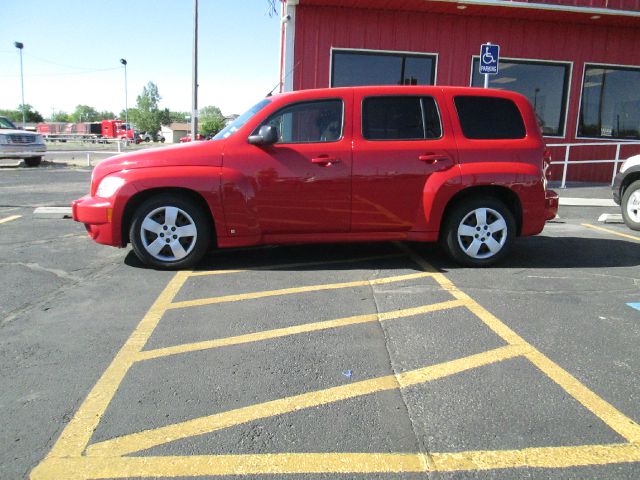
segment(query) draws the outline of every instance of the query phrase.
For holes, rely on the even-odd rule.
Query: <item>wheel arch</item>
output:
[[[640,166],[638,169],[634,169],[627,174],[624,178],[621,184],[620,189],[620,198],[622,198],[627,188],[634,182],[640,179]]]
[[[441,217],[439,231],[441,236],[444,229],[444,225],[452,209],[469,198],[481,196],[489,196],[500,200],[509,209],[513,216],[516,223],[516,234],[520,236],[522,229],[522,205],[518,194],[508,187],[495,185],[480,185],[478,186],[471,186],[459,191],[450,199],[445,208]]]
[[[124,209],[121,222],[122,245],[125,246],[130,242],[129,232],[134,213],[143,202],[150,198],[164,194],[170,194],[180,196],[194,202],[202,209],[209,221],[212,232],[213,247],[217,247],[217,233],[214,218],[210,208],[204,197],[198,192],[189,188],[177,187],[158,187],[143,190],[132,196],[128,201]]]

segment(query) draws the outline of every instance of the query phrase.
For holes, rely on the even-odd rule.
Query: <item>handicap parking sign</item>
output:
[[[489,44],[481,44],[479,74],[498,74],[499,50],[499,45]]]

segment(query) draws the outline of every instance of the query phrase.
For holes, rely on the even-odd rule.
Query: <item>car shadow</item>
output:
[[[400,270],[417,270],[417,265],[399,246],[406,246],[440,271],[456,270],[465,268],[452,261],[437,244],[384,242],[380,243],[319,244],[275,246],[264,246],[215,250],[207,255],[193,271],[212,271],[233,269],[252,270],[276,270],[301,271],[371,269]],[[509,255],[491,268],[525,268],[538,269],[561,268],[593,268],[634,267],[640,265],[640,249],[637,243],[622,240],[575,237],[557,237],[536,236],[517,239]],[[125,264],[134,268],[153,269],[142,264],[131,250],[125,259]]]

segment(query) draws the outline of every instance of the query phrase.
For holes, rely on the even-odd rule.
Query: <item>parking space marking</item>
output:
[[[454,300],[412,308],[378,313],[346,317],[333,320],[295,325],[294,326],[211,340],[183,344],[167,347],[140,351],[136,358],[137,361],[148,360],[178,354],[260,341],[294,335],[378,321],[387,321],[465,306],[464,301]]]
[[[293,287],[289,288],[230,295],[182,301],[170,303],[167,307],[169,309],[177,309],[215,304],[221,303],[232,302],[271,297],[318,291],[359,287],[363,286],[380,285],[428,277],[435,275],[430,272],[421,272],[417,273],[369,280],[347,282],[327,284],[320,284],[301,287]]]
[[[301,262],[285,264],[279,264],[263,266],[252,267],[248,269],[214,270],[200,271],[195,271],[190,274],[191,277],[221,275],[236,273],[241,273],[251,271],[280,270],[282,269],[315,266],[320,266],[336,264],[344,264],[359,263],[374,260],[397,258],[406,256],[404,253],[392,253],[390,254],[379,255],[364,257],[352,258],[344,259],[326,260],[310,262]]]
[[[178,272],[156,300],[84,401],[47,456],[31,473],[31,479],[88,478],[125,478],[130,477],[310,473],[385,473],[443,471],[470,471],[526,467],[555,468],[635,462],[640,462],[640,426],[588,388],[526,341],[406,246],[400,246],[424,271],[413,274],[359,281],[291,288],[178,302],[173,301],[187,280],[211,272]],[[401,315],[419,309],[466,308],[506,342],[505,346],[440,364],[283,398],[130,434],[90,444],[93,433],[131,366],[138,361],[202,349],[268,339],[376,320],[391,320],[395,312],[350,317],[153,350],[146,352],[142,350],[167,310],[192,306],[314,291],[382,284],[431,277],[454,298],[450,301],[400,311]],[[610,445],[585,445],[566,447],[540,447],[512,450],[412,453],[315,453],[138,457],[122,456],[171,442],[258,420],[365,395],[417,385],[516,357],[525,357],[549,378],[629,442]]]
[[[6,223],[20,218],[23,216],[21,215],[14,215],[0,219],[0,224]]]
[[[593,225],[591,224],[583,223],[582,226],[592,229],[604,232],[625,238],[627,238],[636,241],[640,241],[640,237],[619,232],[609,229],[598,226]]]
[[[443,363],[397,374],[374,378],[266,402],[148,430],[118,437],[90,445],[87,449],[87,456],[122,456],[178,440],[208,433],[261,419],[349,399],[365,395],[417,385],[522,355],[527,352],[522,348],[514,346],[505,346],[495,349]]]

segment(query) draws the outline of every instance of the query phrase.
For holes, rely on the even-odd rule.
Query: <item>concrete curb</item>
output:
[[[618,205],[611,199],[584,198],[577,198],[559,197],[559,205],[564,206],[572,206],[595,207],[617,207]]]
[[[57,219],[71,218],[72,212],[71,207],[39,207],[34,210],[33,214],[34,218],[59,218]]]

